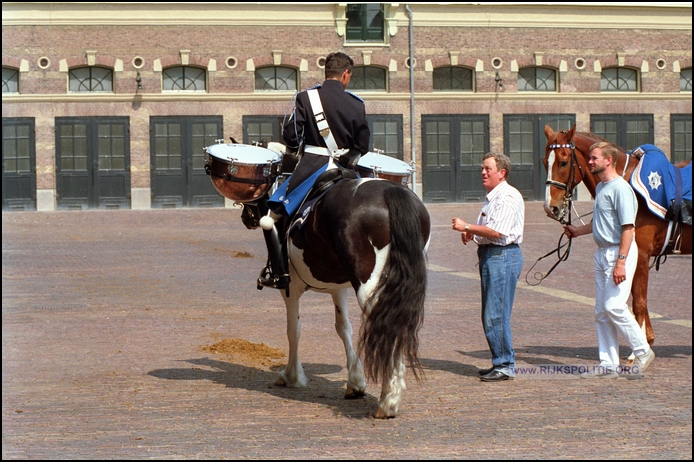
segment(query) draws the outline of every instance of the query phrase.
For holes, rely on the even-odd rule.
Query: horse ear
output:
[[[545,135],[548,140],[554,135],[554,131],[552,129],[549,125],[545,125],[544,131]]]
[[[573,139],[573,136],[575,132],[576,126],[576,124],[574,124],[570,131],[569,129],[567,136],[568,134],[567,139]]]

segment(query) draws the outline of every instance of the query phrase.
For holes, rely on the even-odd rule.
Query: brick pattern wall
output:
[[[67,95],[67,69],[87,65],[87,50],[96,50],[96,64],[114,69],[114,94],[95,99],[88,95],[36,102],[20,100],[3,101],[3,117],[36,117],[37,188],[55,189],[55,147],[54,118],[66,116],[130,116],[132,188],[149,188],[149,118],[154,116],[193,115],[223,115],[225,137],[242,138],[242,115],[285,115],[292,93],[276,96],[254,94],[254,72],[247,70],[250,61],[256,68],[273,64],[273,52],[281,51],[281,65],[299,68],[305,59],[309,67],[299,75],[302,90],[322,81],[324,72],[317,66],[317,59],[339,49],[349,54],[359,66],[368,58],[372,65],[398,69],[388,73],[389,93],[380,98],[375,93],[365,96],[368,114],[403,114],[404,159],[410,158],[409,99],[409,70],[405,64],[409,56],[407,27],[400,27],[387,46],[346,46],[333,27],[261,27],[239,26],[101,26],[85,27],[56,25],[52,27],[2,26],[2,65],[18,69],[22,60],[28,60],[28,72],[20,72],[20,95]],[[691,31],[671,30],[580,29],[415,27],[415,90],[418,95],[431,95],[416,102],[416,121],[424,114],[490,114],[492,149],[503,150],[503,113],[574,113],[580,129],[585,130],[591,113],[654,113],[656,142],[668,150],[670,137],[669,113],[691,113],[691,100],[674,97],[643,98],[648,94],[679,94],[679,73],[672,68],[677,61],[681,68],[691,67]],[[535,52],[542,52],[543,65],[557,68],[560,80],[559,94],[573,95],[568,101],[561,98],[497,98],[495,77],[497,70],[504,83],[503,96],[517,94],[517,73],[510,70],[513,61],[519,68],[536,65]],[[182,65],[181,50],[189,50],[189,65],[215,69],[208,73],[208,92],[202,99],[162,95],[161,72],[154,68]],[[619,65],[618,53],[624,53],[624,65],[641,70],[646,62],[649,71],[641,73],[641,93],[632,99],[602,97],[580,98],[583,93],[594,95],[600,93],[600,73],[593,70],[597,60],[603,68]],[[434,67],[451,65],[451,52],[457,56],[458,64],[474,68],[481,59],[484,71],[474,72],[477,92],[468,98],[434,94],[431,73],[424,64],[429,60]],[[417,121],[415,145],[420,152],[421,127]],[[38,64],[40,57],[49,57],[50,65],[42,70]],[[132,66],[135,56],[145,60],[141,70]],[[136,92],[135,76],[140,71],[142,90]],[[577,57],[586,61],[583,70],[574,65]],[[494,57],[503,60],[499,70],[492,67]],[[228,57],[235,58],[237,65],[230,69],[226,64]],[[665,69],[657,69],[656,60],[665,59]],[[564,61],[567,72],[558,71]]]

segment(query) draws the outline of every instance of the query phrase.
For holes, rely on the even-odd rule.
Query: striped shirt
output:
[[[486,226],[502,235],[496,239],[485,238],[478,236],[474,236],[474,241],[479,245],[497,245],[504,246],[512,244],[519,244],[523,241],[524,218],[524,203],[521,193],[506,181],[502,182],[486,195],[486,200],[478,217],[476,224]]]

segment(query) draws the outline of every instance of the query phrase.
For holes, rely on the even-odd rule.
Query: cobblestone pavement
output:
[[[371,418],[381,386],[370,383],[364,400],[343,400],[346,377],[344,352],[335,331],[332,304],[326,295],[309,293],[303,298],[301,356],[310,384],[305,390],[274,386],[278,365],[202,351],[204,347],[223,339],[238,338],[286,350],[284,306],[277,291],[256,291],[255,280],[266,258],[261,232],[244,229],[238,209],[197,209],[137,211],[32,212],[2,213],[2,459],[46,459],[341,458],[374,459],[503,458],[692,459],[692,257],[671,257],[658,272],[652,269],[649,298],[656,338],[656,360],[640,380],[587,380],[563,378],[522,378],[500,383],[482,383],[476,371],[491,364],[480,321],[480,298],[474,246],[463,246],[458,233],[449,229],[452,215],[475,220],[481,204],[429,204],[434,226],[428,260],[430,265],[425,321],[420,341],[426,380],[417,384],[410,375],[398,418],[382,421]],[[562,228],[544,216],[541,203],[527,203],[526,208],[525,268],[517,293],[512,323],[518,366],[597,364],[597,352],[593,316],[592,239],[588,236],[573,241],[570,258],[539,286],[528,286],[524,277],[536,259],[556,246]],[[350,315],[357,335],[361,319],[354,299]],[[547,272],[552,263],[547,257],[535,269]],[[630,353],[622,341],[622,358]]]

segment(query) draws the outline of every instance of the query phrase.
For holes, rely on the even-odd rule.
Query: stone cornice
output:
[[[224,26],[269,26],[334,27],[339,30],[338,12],[347,4],[331,3],[110,3],[105,2],[93,3],[61,2],[57,3],[2,2],[2,26],[119,25],[137,25],[158,26],[163,25]],[[583,3],[532,4],[502,3],[491,4],[469,3],[411,3],[415,27],[492,27],[612,29],[645,29],[692,30],[692,3],[625,3],[603,2],[599,4]],[[391,32],[409,25],[404,4],[389,4],[388,27]]]
[[[286,102],[290,100],[294,93],[264,93],[242,94],[219,93],[211,94],[146,94],[142,95],[120,94],[66,95],[2,95],[2,104],[21,103],[88,103],[100,102],[107,103],[130,102],[174,102],[178,101],[203,102],[270,102],[275,101]],[[598,100],[609,101],[691,101],[692,96],[691,92],[661,93],[544,93],[537,92],[511,93],[488,93],[438,92],[436,93],[415,93],[415,100],[420,102],[441,101],[529,101],[533,102],[542,101],[554,102],[559,101],[594,101]],[[409,101],[410,93],[393,93],[359,92],[359,96],[366,101]]]

